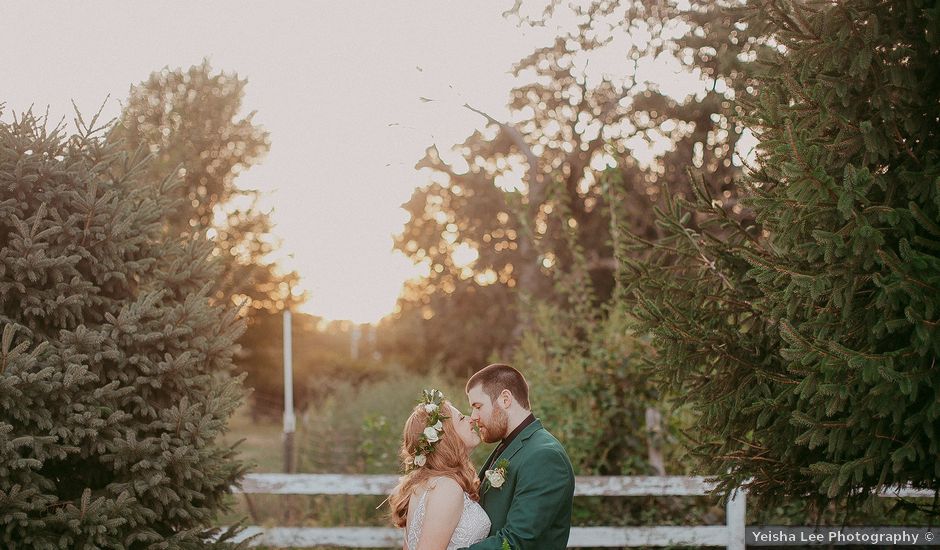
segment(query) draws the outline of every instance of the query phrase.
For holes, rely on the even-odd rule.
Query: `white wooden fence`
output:
[[[620,547],[681,545],[686,546],[724,546],[729,549],[745,550],[746,493],[739,488],[726,505],[726,523],[722,525],[619,527],[572,527],[567,547]],[[387,496],[398,482],[396,475],[286,474],[248,474],[243,482],[242,494],[339,495],[364,495]],[[256,534],[253,544],[279,548],[296,547],[333,546],[351,548],[400,548],[403,538],[401,530],[394,528],[364,527],[309,528],[277,527],[268,528],[250,527],[241,534],[241,541]],[[580,477],[576,478],[575,496],[706,496],[715,487],[703,477],[661,476]],[[880,496],[931,497],[934,493],[925,490],[901,489],[884,493]]]

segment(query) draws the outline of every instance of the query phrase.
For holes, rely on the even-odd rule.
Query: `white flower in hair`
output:
[[[422,398],[419,402],[420,407],[429,415],[426,420],[425,427],[411,452],[414,453],[414,459],[406,460],[405,467],[406,472],[423,466],[434,449],[434,445],[439,442],[443,434],[443,420],[447,418],[442,409],[444,398],[443,392],[433,389],[425,389],[422,394]]]

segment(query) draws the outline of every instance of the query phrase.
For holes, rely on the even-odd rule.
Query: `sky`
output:
[[[103,117],[116,117],[130,87],[165,66],[187,68],[208,58],[215,70],[233,71],[248,81],[243,106],[271,133],[272,149],[263,161],[240,176],[237,185],[266,193],[261,205],[273,209],[274,231],[283,244],[276,257],[286,267],[297,270],[310,299],[299,309],[330,319],[372,323],[392,311],[403,282],[422,271],[393,249],[393,237],[408,219],[401,206],[416,187],[426,183],[413,167],[432,142],[445,150],[485,124],[481,117],[459,107],[464,100],[500,119],[506,119],[511,64],[545,41],[546,35],[523,29],[501,17],[512,1],[477,2],[425,1],[399,2],[315,1],[243,2],[239,1],[63,2],[6,0],[0,7],[0,17],[6,22],[0,40],[5,62],[0,79],[0,102],[6,103],[3,120],[30,107],[50,113],[50,120],[72,119],[72,100],[83,114],[95,112],[104,102]],[[440,101],[424,103],[418,97],[430,97]]]
[[[515,81],[509,73],[513,63],[554,40],[558,25],[570,26],[561,15],[544,28],[521,27],[502,15],[514,1],[296,1],[90,1],[4,0],[0,6],[0,19],[7,23],[0,35],[4,64],[0,77],[0,103],[5,103],[4,120],[29,108],[49,112],[51,122],[74,117],[73,102],[86,117],[103,106],[104,119],[117,117],[130,88],[164,67],[185,69],[208,59],[215,71],[234,72],[247,80],[242,115],[255,111],[253,121],[270,132],[271,151],[260,163],[238,177],[237,186],[262,191],[261,207],[272,211],[274,237],[282,242],[272,259],[300,274],[300,289],[310,297],[299,309],[326,319],[373,323],[392,312],[404,282],[427,271],[393,249],[393,239],[409,218],[401,206],[429,177],[413,169],[429,146],[436,145],[445,161],[462,160],[448,151],[486,123],[483,117],[463,107],[465,102],[504,122],[512,119],[506,104]],[[676,99],[705,90],[702,80],[682,71],[675,58],[639,59],[636,79],[651,82]],[[592,53],[588,77],[620,78],[629,44],[650,39],[637,30],[616,37],[607,48]],[[631,152],[642,164],[655,153],[639,145]],[[523,3],[526,13],[539,13],[539,0]]]

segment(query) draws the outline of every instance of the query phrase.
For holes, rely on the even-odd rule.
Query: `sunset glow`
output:
[[[275,233],[283,244],[276,256],[283,265],[300,273],[302,288],[311,297],[300,309],[326,318],[371,322],[391,313],[403,282],[427,269],[392,251],[392,239],[408,219],[400,206],[428,177],[413,168],[428,146],[436,144],[444,159],[460,159],[448,150],[486,122],[462,106],[467,102],[499,119],[512,119],[505,105],[513,81],[507,72],[512,63],[551,38],[551,31],[522,29],[500,15],[513,3],[427,2],[401,4],[281,2],[276,10],[262,4],[220,2],[135,4],[100,2],[92,9],[80,4],[55,4],[56,17],[48,17],[51,5],[41,2],[15,2],[4,7],[8,21],[43,21],[43,39],[35,40],[29,25],[10,26],[0,37],[0,47],[10,53],[1,100],[6,103],[4,118],[28,108],[50,111],[50,119],[71,118],[71,99],[83,113],[93,112],[104,101],[103,115],[116,117],[129,87],[162,67],[188,67],[207,57],[217,70],[234,71],[248,80],[244,105],[271,134],[271,153],[258,165],[240,176],[239,186],[264,191],[263,206],[274,209]],[[678,97],[695,92],[700,85],[693,77],[678,78],[668,59],[640,59],[636,65],[639,77],[660,80],[665,90]],[[610,58],[591,63],[597,75],[611,75],[624,66],[614,47]],[[474,249],[458,245],[455,260],[461,266],[477,258]],[[522,167],[516,169],[517,178],[503,178],[495,183],[506,190],[521,185]],[[82,40],[74,40],[73,29],[82,28]]]

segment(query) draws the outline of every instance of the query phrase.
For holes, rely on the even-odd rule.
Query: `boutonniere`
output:
[[[505,481],[509,465],[509,461],[503,457],[495,463],[492,468],[485,471],[485,478],[493,488],[499,489]]]

